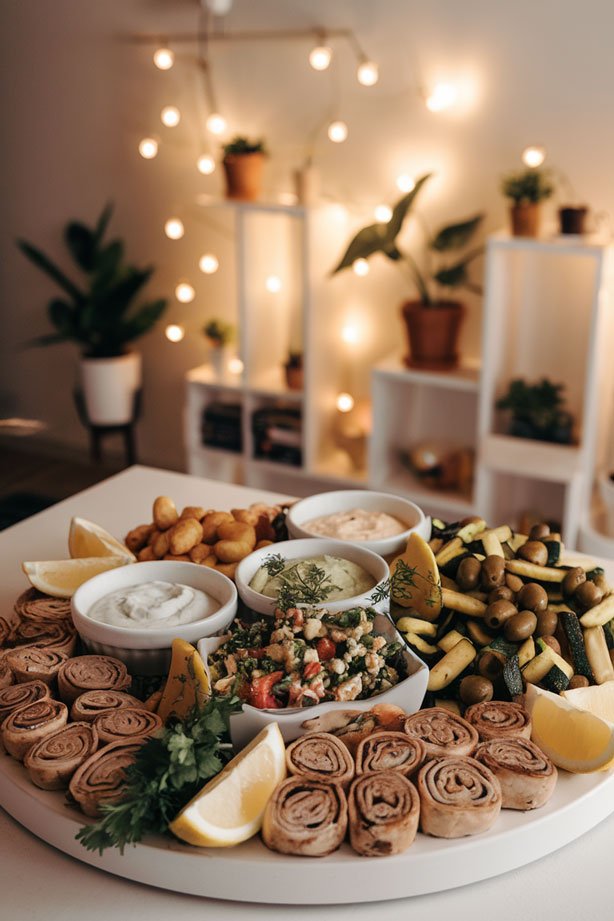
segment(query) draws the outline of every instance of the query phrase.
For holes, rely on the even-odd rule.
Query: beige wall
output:
[[[503,224],[506,212],[497,188],[501,173],[518,165],[520,150],[531,141],[546,144],[551,162],[571,178],[579,198],[614,213],[614,121],[611,117],[614,62],[611,52],[614,12],[610,0],[431,0],[427,3],[398,0],[235,0],[228,27],[304,27],[316,23],[353,28],[381,69],[381,82],[373,90],[357,86],[354,60],[346,46],[338,45],[337,79],[313,72],[306,64],[307,45],[296,43],[214,48],[217,94],[233,131],[266,135],[272,152],[268,180],[271,194],[291,188],[290,171],[302,160],[313,128],[328,116],[335,97],[351,130],[347,143],[335,146],[319,133],[315,156],[327,197],[348,203],[354,221],[370,220],[373,205],[399,196],[393,182],[397,174],[435,168],[437,177],[423,197],[424,210],[433,224],[484,208],[489,231]],[[5,0],[0,5],[0,58],[3,75],[1,164],[3,217],[0,226],[0,415],[36,416],[49,423],[49,438],[70,447],[86,446],[71,400],[76,352],[72,346],[25,350],[24,340],[47,330],[44,308],[52,289],[16,250],[13,239],[22,235],[61,258],[60,230],[71,216],[92,221],[109,198],[117,203],[113,229],[125,239],[131,260],[157,266],[150,293],[170,295],[177,280],[186,276],[196,284],[197,298],[191,306],[171,305],[166,319],[184,322],[189,333],[179,346],[167,343],[161,325],[142,341],[145,365],[145,413],[140,429],[140,455],[145,462],[182,469],[181,423],[184,371],[204,360],[207,351],[198,331],[205,317],[222,313],[231,293],[230,272],[206,278],[195,268],[199,254],[212,248],[228,263],[231,243],[194,203],[197,193],[219,191],[219,176],[201,177],[193,167],[198,152],[197,119],[204,117],[193,68],[181,55],[175,70],[163,75],[152,67],[148,50],[122,40],[128,33],[193,29],[198,4],[182,0]],[[369,283],[377,293],[378,330],[370,356],[376,359],[399,338],[396,311],[403,289],[391,266],[376,263]],[[454,78],[457,73],[474,84],[475,101],[465,114],[432,115],[421,104],[417,87],[440,75]],[[155,161],[145,162],[135,153],[139,138],[154,131],[168,140]],[[166,102],[177,102],[186,115],[173,134],[159,125],[158,112]],[[171,244],[161,232],[165,218],[181,212],[187,227],[185,240]],[[479,310],[475,306],[464,339],[467,351],[478,349]]]

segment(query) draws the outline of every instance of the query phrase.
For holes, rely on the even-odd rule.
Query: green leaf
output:
[[[65,229],[65,241],[68,248],[76,263],[84,272],[88,273],[93,270],[95,258],[95,237],[91,230],[83,224],[78,222],[70,222]]]
[[[109,202],[105,207],[98,220],[94,233],[96,247],[99,247],[113,212],[113,203]]]
[[[62,336],[67,337],[72,337],[75,333],[75,308],[66,302],[59,299],[53,299],[48,306],[48,314],[50,321]]]
[[[82,301],[84,296],[74,283],[40,250],[26,241],[18,240],[17,245],[21,250],[33,263],[50,277],[54,281],[71,297],[76,301]]]
[[[139,337],[149,331],[155,324],[166,308],[168,302],[164,299],[160,299],[145,305],[135,314],[126,320],[120,327],[121,341],[127,342]]]
[[[461,222],[446,226],[439,230],[437,234],[430,244],[431,249],[440,252],[446,252],[451,250],[458,249],[468,244],[478,227],[483,218],[483,214],[478,214],[473,217]]]
[[[98,251],[93,268],[95,275],[93,282],[93,287],[100,289],[108,285],[119,271],[124,254],[123,243],[119,240],[115,240],[103,249]]]
[[[440,285],[450,287],[457,287],[466,283],[468,279],[467,272],[467,265],[464,261],[440,270],[433,275],[433,279]]]
[[[114,285],[108,286],[104,290],[92,292],[92,299],[101,327],[107,327],[115,323],[128,309],[131,303],[141,288],[146,284],[153,272],[152,267],[143,270],[131,269]]]
[[[400,231],[403,223],[422,187],[433,174],[427,173],[418,179],[413,189],[399,200],[394,207],[392,215],[386,226],[386,240],[389,245],[394,242]]]
[[[345,268],[349,267],[359,258],[367,258],[376,252],[383,251],[386,241],[386,224],[378,223],[366,227],[359,231],[352,240],[346,250],[341,260],[331,274],[335,274]]]

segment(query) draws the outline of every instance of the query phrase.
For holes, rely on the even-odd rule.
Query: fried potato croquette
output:
[[[172,499],[166,496],[160,496],[155,499],[153,506],[153,520],[155,525],[160,531],[164,531],[176,524],[178,519],[178,512]]]
[[[134,553],[137,553],[146,546],[149,538],[154,529],[154,524],[144,524],[136,527],[127,533],[124,541],[129,550]]]
[[[192,562],[197,563],[201,563],[211,554],[211,550],[210,546],[203,543],[199,543],[189,551],[189,556]]]
[[[154,556],[159,559],[163,558],[170,550],[170,535],[168,531],[163,531],[158,536],[152,545]]]
[[[223,563],[234,563],[238,562],[250,553],[254,549],[256,542],[256,531],[251,525],[233,521],[234,522],[221,524],[218,529],[218,534],[221,539],[213,547],[219,560]]]
[[[137,560],[141,562],[154,561],[158,558],[155,555],[151,546],[146,546],[140,550],[137,554]]]
[[[176,555],[171,553],[167,553],[163,558],[164,560],[171,561],[178,561],[191,562],[189,555],[185,554],[180,555]]]
[[[202,561],[202,565],[206,566],[209,568],[216,568],[218,561],[216,555],[212,553]]]
[[[202,542],[209,544],[213,544],[218,538],[218,527],[223,523],[233,523],[235,520],[229,512],[215,511],[207,514],[202,521],[203,533]]]
[[[238,562],[228,563],[224,563],[218,562],[214,567],[216,571],[220,572],[225,575],[229,578],[233,580]]]
[[[203,507],[197,506],[186,506],[182,511],[179,517],[180,521],[184,519],[189,518],[195,519],[199,521],[204,517],[207,512]]]
[[[203,533],[203,528],[200,522],[194,518],[186,518],[179,521],[168,532],[170,536],[169,540],[170,552],[174,555],[179,555],[188,554],[190,550],[202,541]]]

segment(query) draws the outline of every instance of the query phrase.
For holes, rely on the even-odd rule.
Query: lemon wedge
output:
[[[255,835],[261,828],[266,805],[273,792],[286,775],[285,745],[277,723],[272,723],[267,726],[214,778],[185,806],[168,827],[180,839],[196,846],[225,847],[236,845]]]
[[[79,586],[97,574],[129,563],[130,559],[125,556],[102,556],[96,557],[51,561],[22,562],[22,569],[34,587],[45,594],[61,598],[70,598]]]
[[[71,558],[105,557],[112,556],[125,556],[132,562],[136,561],[136,557],[130,552],[128,548],[103,528],[95,523],[83,518],[73,517],[70,524],[68,543]]]
[[[608,681],[603,684],[593,686],[576,688],[562,692],[564,698],[575,706],[588,711],[601,718],[614,723],[614,681]]]
[[[532,740],[559,767],[574,773],[585,773],[608,769],[614,765],[614,723],[604,719],[585,709],[580,709],[563,697],[529,684],[525,698],[525,705],[532,717]]]

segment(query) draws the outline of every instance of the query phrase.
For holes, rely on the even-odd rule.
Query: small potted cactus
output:
[[[256,200],[261,196],[264,161],[267,153],[263,139],[252,141],[244,137],[238,136],[223,146],[223,164],[226,180],[226,198],[250,201]]]

